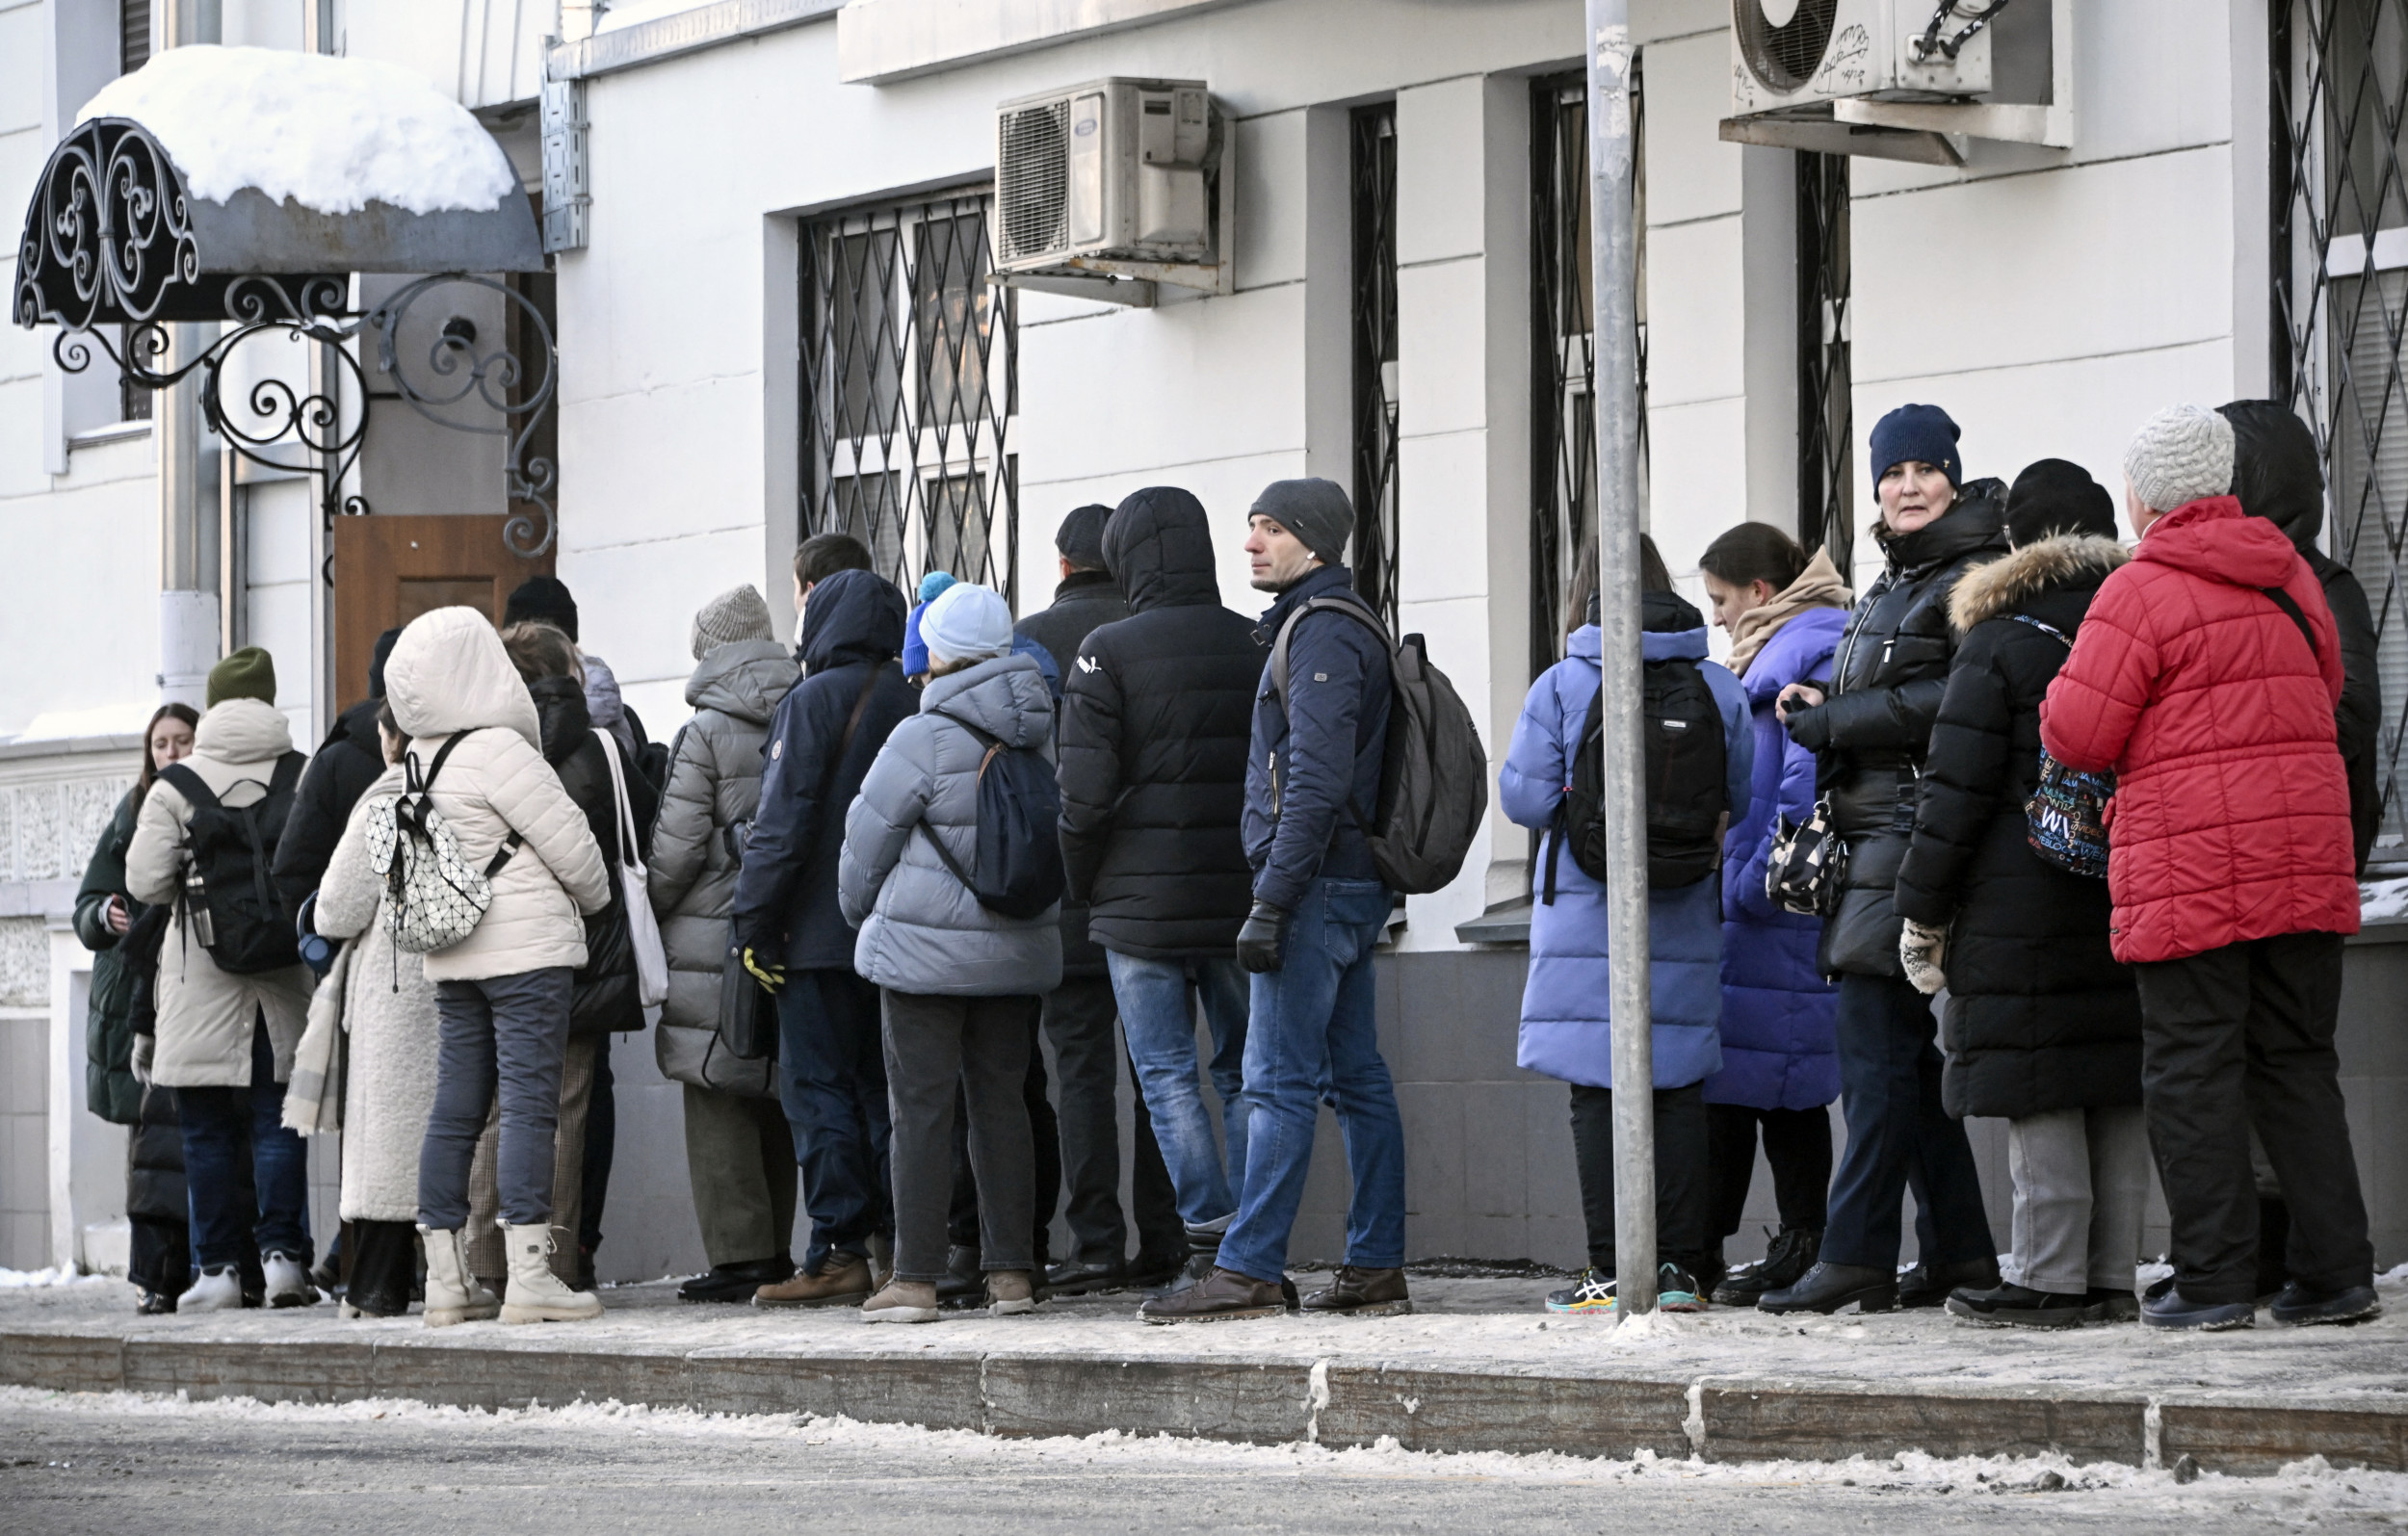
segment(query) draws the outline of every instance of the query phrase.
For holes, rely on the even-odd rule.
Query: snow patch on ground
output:
[[[144,66],[103,87],[83,108],[78,121],[107,117],[135,119],[160,141],[194,196],[223,202],[245,187],[328,215],[352,214],[380,201],[418,215],[449,210],[488,211],[519,191],[518,179],[498,143],[471,114],[422,76],[391,63],[265,48],[194,45],[155,54]]]
[[[109,1283],[113,1277],[102,1275],[85,1275],[68,1266],[55,1266],[37,1270],[23,1271],[0,1267],[0,1289],[48,1288]]]

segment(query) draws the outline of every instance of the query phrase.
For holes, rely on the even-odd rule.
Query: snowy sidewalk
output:
[[[1972,1328],[1937,1313],[1798,1320],[1727,1309],[1616,1327],[1606,1317],[1549,1317],[1537,1305],[1551,1281],[1417,1279],[1415,1315],[1363,1320],[1289,1318],[1161,1328],[1137,1322],[1134,1296],[1066,1299],[1021,1318],[962,1317],[925,1327],[864,1327],[849,1310],[777,1313],[676,1304],[669,1283],[606,1289],[606,1315],[593,1324],[429,1330],[411,1319],[337,1321],[331,1309],[138,1318],[118,1282],[0,1290],[0,1383],[69,1390],[127,1390],[323,1402],[377,1396],[482,1407],[609,1400],[723,1413],[808,1413],[1012,1435],[1087,1434],[1109,1429],[1277,1444],[1373,1445],[1385,1438],[1413,1449],[1822,1460],[1920,1450],[1936,1455],[2064,1454],[2076,1460],[2172,1466],[2186,1454],[2209,1470],[2258,1473],[2305,1457],[2408,1471],[2408,1275],[2384,1285],[2389,1315],[2350,1329],[2258,1330],[2215,1336],[2158,1334],[2131,1324],[2050,1333]]]

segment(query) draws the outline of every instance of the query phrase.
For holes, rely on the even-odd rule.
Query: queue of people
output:
[[[1269,609],[1258,625],[1222,606],[1209,514],[1186,490],[1160,486],[1064,518],[1055,603],[1018,622],[995,590],[934,574],[907,600],[850,534],[820,534],[796,552],[791,648],[749,586],[715,596],[692,620],[691,721],[657,747],[577,637],[574,600],[548,577],[514,593],[503,627],[465,608],[432,612],[380,640],[371,690],[307,763],[291,745],[265,652],[237,652],[210,674],[206,713],[163,709],[78,897],[77,931],[94,950],[92,1104],[134,1130],[135,1274],[144,1311],[307,1305],[331,1282],[353,1314],[533,1322],[597,1316],[591,1271],[612,1156],[609,1039],[657,1017],[660,1069],[682,1086],[689,1170],[709,1268],[680,1290],[688,1302],[853,1308],[866,1322],[932,1322],[949,1308],[1023,1315],[1050,1295],[1142,1289],[1147,1322],[1407,1312],[1404,1127],[1377,1039],[1372,967],[1402,885],[1388,803],[1429,728],[1426,663],[1395,645],[1343,563],[1355,514],[1332,482],[1274,482],[1248,509],[1242,548]],[[2354,578],[2314,549],[2322,509],[2313,444],[2290,412],[2251,401],[2153,417],[2126,455],[2128,551],[2108,490],[2060,459],[2002,481],[1968,477],[1945,411],[1904,405],[1870,434],[1881,570],[1859,598],[1824,553],[1744,523],[1704,550],[1702,614],[1646,541],[1641,574],[1659,1298],[1671,1311],[1751,1305],[1772,1314],[1940,1306],[1976,1324],[2205,1328],[2358,1320],[2379,1308],[2333,1054],[2342,953],[2375,818],[2373,625]],[[1581,1314],[1616,1307],[1611,1023],[1602,777],[1602,638],[1590,564],[1565,615],[1564,657],[1532,686],[1498,771],[1502,809],[1538,836],[1520,1064],[1566,1083],[1588,1263],[1547,1307]],[[1288,1249],[1322,1104],[1336,1109],[1351,1181],[1343,1265],[1309,1295],[1287,1279]],[[315,1270],[300,1134],[345,1131],[339,1268]],[[1962,1119],[2007,1121],[2012,1238],[1999,1252]],[[2172,1278],[2134,1291],[2152,1158],[2173,1216]],[[1761,1146],[1780,1218],[1762,1260],[1727,1266]],[[1124,1069],[1136,1085],[1134,1209],[1123,1213],[1116,1104]],[[1046,1233],[1061,1209],[1073,1246],[1055,1263]],[[1918,1262],[1898,1266],[1911,1188]]]

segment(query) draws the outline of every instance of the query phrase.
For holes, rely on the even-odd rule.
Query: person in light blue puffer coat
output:
[[[1611,1114],[1610,967],[1606,887],[1566,855],[1553,859],[1554,898],[1547,901],[1549,852],[1542,845],[1531,933],[1531,963],[1521,1014],[1519,1065],[1568,1081],[1590,1263],[1574,1287],[1549,1297],[1551,1311],[1588,1312],[1611,1308],[1615,1274]],[[1662,1305],[1687,1310],[1699,1306],[1697,1269],[1709,1261],[1705,1080],[1719,1068],[1721,922],[1719,886],[1711,875],[1688,886],[1650,893],[1650,952],[1660,1260],[1673,1272],[1659,1275]],[[1571,634],[1567,657],[1531,686],[1500,777],[1501,804],[1517,825],[1551,830],[1571,781],[1573,758],[1601,681],[1601,639],[1593,599],[1588,623]],[[1707,659],[1707,626],[1696,609],[1676,594],[1651,541],[1645,547],[1642,647],[1645,660],[1696,662],[1721,716],[1726,748],[1725,793],[1733,820],[1745,817],[1752,794],[1754,745],[1747,702],[1737,677]]]

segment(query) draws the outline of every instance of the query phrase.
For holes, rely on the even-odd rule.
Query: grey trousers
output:
[[[459,1230],[470,1216],[470,1175],[475,1149],[490,1106],[498,1100],[500,1125],[497,1168],[501,1218],[512,1225],[549,1224],[553,1214],[554,1143],[569,1022],[570,969],[555,967],[489,978],[441,981],[435,989],[439,1025],[436,1094],[421,1151],[419,1221],[432,1230]]]
[[[790,1255],[797,1212],[798,1174],[791,1127],[777,1100],[704,1088],[683,1084],[684,1134],[693,1195],[706,1257],[714,1267]]]
[[[2091,1289],[2132,1290],[2149,1184],[2149,1145],[2144,1110],[2138,1106],[2052,1111],[2008,1121],[2008,1161],[2013,1184],[2012,1251],[2000,1265],[2003,1279],[2042,1292],[2073,1296]]]
[[[564,1234],[550,1255],[550,1267],[564,1286],[576,1286],[581,1257],[575,1237],[582,1217],[585,1145],[600,1060],[610,1048],[609,1035],[572,1036],[565,1046],[553,1144],[553,1226]],[[508,1270],[507,1251],[499,1226],[501,1200],[499,1178],[500,1115],[498,1103],[490,1111],[472,1162],[468,1240],[470,1270],[498,1293]]]
[[[935,1283],[947,1275],[947,1227],[953,1182],[953,1126],[956,1084],[967,1106],[969,1150],[978,1188],[983,1270],[1029,1270],[1033,1263],[1034,1189],[1032,1131],[1022,1092],[1041,1003],[1037,996],[953,997],[911,994],[881,989],[882,1024],[892,1125],[891,1162],[896,1228],[896,1278]]]

